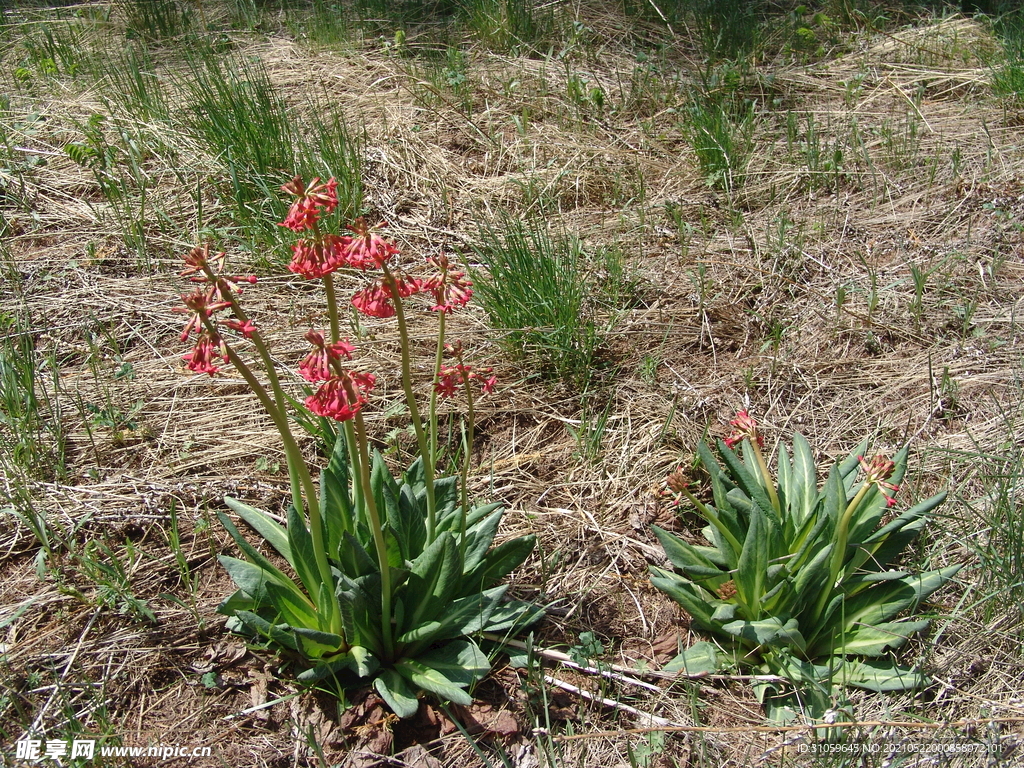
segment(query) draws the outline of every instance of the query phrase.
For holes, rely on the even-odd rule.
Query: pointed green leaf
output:
[[[766,535],[764,515],[758,504],[754,504],[751,508],[749,524],[734,579],[737,592],[737,599],[746,609],[750,618],[758,618],[761,611],[760,598],[764,591],[764,581],[768,558],[768,539]]]
[[[959,571],[961,565],[953,565],[942,569],[916,574],[894,581],[882,582],[876,586],[862,592],[846,602],[842,615],[843,627],[849,631],[858,625],[874,625],[888,621],[903,611],[912,610]]]
[[[691,646],[671,660],[661,670],[668,673],[680,673],[690,676],[715,673],[720,669],[716,645],[709,642],[699,641]]]
[[[217,516],[222,525],[239,547],[250,563],[272,575],[279,580],[288,580],[287,576],[282,572],[248,542],[224,513],[218,511]]]
[[[877,692],[913,690],[921,688],[928,684],[930,678],[918,669],[897,667],[892,660],[846,660],[836,672],[834,679],[847,685]]]
[[[274,549],[278,551],[285,560],[291,563],[290,546],[286,530],[262,511],[228,496],[224,498],[226,504],[260,534]]]
[[[813,456],[809,443],[801,434],[797,433],[793,437],[793,447],[791,480],[786,489],[787,499],[789,503],[791,514],[796,522],[801,525],[815,508],[818,495],[816,472]]]
[[[309,596],[315,596],[319,594],[322,581],[315,557],[312,537],[306,526],[305,522],[292,505],[288,507],[288,536],[293,559],[292,563]]]
[[[763,486],[754,476],[755,471],[760,478],[759,470],[749,471],[746,465],[733,450],[727,447],[723,441],[719,440],[717,446],[724,466],[731,478],[749,499],[768,514],[775,514],[768,496]]]
[[[700,627],[708,631],[714,631],[719,628],[712,618],[713,606],[709,603],[710,595],[686,579],[675,574],[652,566],[650,568],[652,584],[659,589],[667,594],[689,613],[693,621]]]
[[[790,619],[784,623],[779,617],[772,617],[756,621],[735,621],[721,626],[724,631],[758,646],[772,646],[791,647],[802,653],[806,647],[806,643],[801,633],[796,619]]]
[[[401,718],[407,718],[415,715],[419,707],[419,702],[416,696],[416,692],[403,677],[394,670],[389,668],[384,668],[374,680],[374,687],[392,710],[397,715]]]
[[[408,616],[402,630],[409,631],[428,621],[435,620],[442,616],[445,608],[454,595],[459,585],[459,577],[462,571],[458,548],[451,534],[445,530],[412,564],[406,588]]]
[[[459,704],[468,705],[472,703],[472,697],[463,689],[483,678],[491,668],[488,660],[476,644],[468,640],[450,642],[441,647],[420,655],[415,659],[405,659],[398,662],[395,668],[406,679],[424,689]]]
[[[464,569],[469,572],[480,563],[493,542],[503,515],[503,510],[499,508],[471,531],[467,531],[465,562]]]
[[[495,584],[524,562],[534,549],[536,538],[534,534],[529,534],[505,542],[489,550],[480,563],[463,577],[460,592],[464,595],[480,591]]]
[[[820,640],[809,650],[812,655],[826,655],[830,654],[849,655],[880,656],[885,651],[901,647],[911,637],[926,630],[930,622],[927,618],[922,620],[885,623],[873,626],[862,625],[835,636]]]

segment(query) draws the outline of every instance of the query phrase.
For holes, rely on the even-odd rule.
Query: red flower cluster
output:
[[[209,244],[194,248],[184,257],[186,267],[178,274],[189,277],[190,282],[206,285],[190,294],[182,295],[183,306],[172,308],[174,312],[189,314],[180,337],[185,342],[193,332],[198,338],[195,348],[189,354],[184,356],[190,370],[214,375],[219,368],[212,363],[216,356],[228,361],[226,342],[214,331],[207,329],[205,321],[211,321],[217,312],[232,306],[231,296],[241,293],[240,282],[253,284],[258,279],[254,276],[231,276],[222,274],[227,254],[221,253],[211,257]],[[249,338],[258,330],[251,321],[233,318],[223,321],[223,325]]]
[[[492,372],[493,368],[484,368],[474,372],[472,367],[460,363],[454,366],[441,368],[435,390],[441,397],[454,397],[458,391],[470,381],[475,380],[481,382],[481,394],[488,394],[494,391],[497,380],[496,376],[492,375],[488,377],[486,375]]]
[[[396,246],[382,238],[376,231],[385,226],[383,222],[373,226],[368,226],[363,217],[358,217],[347,229],[354,233],[354,237],[350,237],[348,258],[351,265],[365,270],[372,267],[382,267],[391,257],[399,252]]]
[[[214,363],[215,358],[220,357],[225,363],[229,360],[225,342],[216,334],[204,330],[199,333],[199,337],[195,347],[191,352],[183,356],[189,370],[198,373],[205,373],[212,376],[220,369]]]
[[[331,213],[337,206],[336,181],[333,177],[327,183],[322,183],[319,178],[314,178],[307,187],[299,176],[295,176],[290,182],[282,186],[282,190],[296,197],[290,208],[287,217],[279,225],[297,232],[314,229],[322,212]]]
[[[328,380],[334,377],[336,373],[332,363],[345,359],[351,360],[355,347],[346,340],[328,344],[323,334],[310,329],[305,335],[305,339],[315,347],[299,364],[299,373],[303,378],[312,383]]]
[[[895,506],[896,502],[892,495],[885,493],[886,488],[894,493],[899,491],[899,486],[886,481],[893,475],[895,463],[882,455],[875,455],[868,463],[863,456],[858,456],[860,467],[866,473],[865,482],[879,487],[886,499],[888,508]]]
[[[436,303],[431,309],[440,312],[451,312],[457,307],[465,306],[469,301],[473,293],[471,289],[472,281],[467,280],[464,272],[450,269],[448,258],[444,253],[439,256],[428,258],[428,263],[437,268],[439,272],[423,281],[423,289],[432,292]]]
[[[365,393],[373,389],[375,385],[375,377],[371,374],[352,371],[346,371],[325,381],[315,394],[305,400],[306,407],[316,415],[340,421],[346,421],[352,419],[367,401]]]
[[[746,410],[741,410],[737,412],[736,418],[728,423],[735,429],[724,441],[726,445],[730,449],[734,447],[744,439],[749,439],[756,442],[759,448],[764,448],[764,440],[762,435],[758,432],[756,421],[750,416]]]
[[[288,270],[309,279],[321,278],[343,266],[351,266],[348,258],[349,238],[331,234],[323,234],[314,239],[300,239],[292,246],[293,258],[288,266]]]
[[[393,301],[392,287],[383,277],[375,280],[370,285],[356,293],[353,297],[351,303],[360,312],[365,315],[378,318],[389,318],[394,316],[396,311]],[[422,280],[400,276],[395,276],[394,281],[399,298],[405,298],[419,292],[422,288]]]

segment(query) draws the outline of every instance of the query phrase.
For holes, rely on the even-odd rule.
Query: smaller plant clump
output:
[[[716,445],[721,464],[703,441],[698,447],[699,460],[710,476],[713,504],[698,500],[679,471],[669,476],[669,487],[679,500],[686,499],[709,525],[702,530],[710,546],[693,545],[658,527],[654,530],[677,573],[652,566],[652,582],[689,612],[694,626],[712,635],[719,645],[700,641],[670,663],[671,667],[699,671],[741,665],[791,681],[789,688],[774,682],[755,683],[757,694],[774,720],[788,720],[799,714],[820,719],[832,704],[833,683],[878,691],[910,690],[926,685],[928,678],[919,668],[899,666],[889,653],[928,628],[929,620],[904,618],[959,571],[960,564],[916,574],[892,566],[924,527],[929,513],[946,499],[942,492],[885,521],[908,463],[906,447],[892,461],[882,456],[865,459],[866,443],[832,468],[819,491],[811,447],[799,433],[793,438],[792,456],[781,446],[777,481],[772,478],[763,454],[763,439],[754,420],[742,410],[732,422],[734,433]]]
[[[181,339],[195,338],[195,348],[184,357],[190,370],[215,376],[223,360],[243,377],[275,423],[284,445],[293,496],[285,528],[266,513],[229,497],[225,502],[287,561],[298,580],[282,571],[251,545],[224,513],[217,515],[246,558],[219,558],[239,588],[220,607],[230,629],[269,645],[297,663],[301,682],[335,681],[340,689],[371,683],[397,715],[407,718],[417,711],[420,690],[466,706],[472,702],[467,689],[490,670],[489,660],[469,634],[503,631],[537,620],[541,612],[533,605],[503,599],[507,586],[495,586],[527,557],[536,543],[531,534],[491,547],[503,514],[499,504],[470,505],[466,484],[472,452],[475,389],[489,394],[497,383],[490,371],[465,364],[461,344],[445,344],[445,317],[471,300],[473,284],[442,255],[428,260],[429,276],[413,278],[393,265],[398,248],[359,218],[345,235],[324,231],[322,217],[337,208],[336,181],[303,183],[298,176],[282,188],[295,199],[282,226],[299,234],[288,269],[309,279],[322,279],[330,328],[305,332],[312,351],[296,366],[300,377],[314,386],[302,406],[286,393],[261,331],[239,304],[240,285],[257,279],[225,273],[225,254],[212,254],[209,246],[194,248],[185,258],[185,271],[197,290],[183,297],[188,318]],[[374,278],[350,302],[364,316],[396,319],[401,343],[401,379],[418,446],[418,457],[399,478],[392,475],[379,452],[371,450],[362,414],[377,383],[376,374],[348,367],[357,348],[339,333],[339,309],[332,276],[339,268],[375,273]],[[429,416],[423,418],[414,393],[405,301],[416,294],[426,296],[439,321]],[[466,443],[462,448],[461,479],[436,476],[438,453],[438,397],[459,397],[467,401]],[[290,429],[290,418],[330,434],[338,423],[333,453],[317,485]],[[262,362],[266,384],[242,355],[247,348]]]

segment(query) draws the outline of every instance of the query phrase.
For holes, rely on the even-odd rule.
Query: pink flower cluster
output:
[[[247,319],[232,318],[217,322],[215,316],[217,312],[233,306],[233,298],[242,292],[241,283],[255,284],[256,276],[231,276],[222,274],[227,254],[221,253],[211,256],[209,244],[194,248],[184,257],[186,267],[178,275],[189,277],[190,282],[202,285],[189,294],[181,296],[184,306],[176,307],[171,311],[189,314],[180,338],[185,342],[194,332],[198,338],[192,351],[182,357],[190,370],[212,376],[220,369],[215,363],[215,358],[220,357],[224,362],[228,360],[227,345],[218,331],[220,324],[249,338],[256,332],[256,327]]]
[[[756,441],[757,446],[764,449],[764,439],[757,429],[757,423],[749,414],[746,410],[740,410],[734,419],[728,423],[735,429],[724,441],[728,448],[733,448],[745,439]]]
[[[897,504],[893,496],[884,492],[889,489],[894,494],[899,491],[900,486],[887,482],[895,470],[895,462],[882,455],[875,455],[869,462],[862,456],[857,456],[861,468],[865,473],[865,482],[879,487],[886,499],[887,506],[891,508]]]
[[[353,371],[342,371],[341,373],[326,380],[314,394],[305,400],[306,407],[316,415],[340,421],[346,421],[353,418],[367,401],[366,393],[374,388],[377,379],[371,374]]]
[[[460,363],[453,366],[441,368],[435,387],[436,392],[443,397],[454,397],[456,393],[471,381],[481,382],[481,394],[487,394],[493,392],[497,382],[497,376],[486,376],[492,372],[493,368],[483,368],[479,370],[475,370],[470,366]]]

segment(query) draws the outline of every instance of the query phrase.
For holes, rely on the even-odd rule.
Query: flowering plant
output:
[[[344,235],[323,231],[322,217],[336,208],[335,182],[293,180],[281,188],[295,198],[282,225],[298,233],[289,270],[323,282],[330,328],[306,332],[311,352],[298,364],[298,375],[316,387],[303,402],[312,415],[340,424],[332,455],[317,485],[291,431],[290,417],[309,422],[309,417],[289,412],[300,403],[288,396],[260,330],[240,304],[241,284],[256,279],[225,274],[225,254],[211,254],[209,246],[193,249],[185,258],[185,274],[197,286],[179,310],[189,314],[181,340],[195,335],[195,348],[184,357],[190,370],[214,375],[226,361],[243,377],[275,423],[284,444],[292,495],[285,528],[265,512],[228,497],[225,502],[285,559],[295,576],[283,572],[249,542],[226,515],[220,518],[245,558],[219,558],[239,589],[217,609],[229,617],[228,628],[270,645],[303,667],[300,681],[334,680],[343,687],[370,681],[396,714],[405,717],[416,713],[420,690],[466,705],[472,701],[466,689],[489,671],[488,659],[469,635],[527,624],[541,615],[536,606],[503,599],[506,586],[495,586],[530,554],[535,542],[531,534],[491,547],[503,514],[499,504],[472,506],[466,487],[473,436],[475,386],[489,394],[497,384],[490,371],[466,365],[460,345],[445,344],[446,315],[471,300],[471,283],[442,256],[427,260],[431,273],[425,278],[406,275],[394,265],[397,247],[359,218]],[[339,268],[373,272],[376,277],[350,301],[363,315],[396,319],[401,345],[401,380],[418,445],[418,458],[398,477],[393,476],[378,451],[371,451],[363,415],[377,382],[374,374],[349,367],[356,346],[341,337],[333,275]],[[422,418],[413,383],[405,300],[416,294],[427,294],[439,328],[428,416]],[[438,456],[437,398],[463,395],[469,409],[460,478],[435,476]],[[262,364],[263,378],[243,355],[249,347]],[[445,352],[455,357],[453,365],[445,365]]]
[[[793,681],[796,690],[781,691],[776,683],[760,682],[755,689],[774,717],[784,719],[799,710],[819,717],[828,707],[832,680],[875,691],[913,689],[928,680],[919,669],[899,666],[886,654],[928,627],[929,621],[897,618],[915,609],[959,570],[959,564],[918,574],[890,567],[923,528],[929,513],[946,499],[943,492],[882,523],[895,503],[894,495],[906,470],[907,448],[890,460],[880,456],[865,460],[866,443],[832,468],[822,488],[818,489],[811,447],[799,433],[793,436],[792,456],[781,445],[777,481],[771,477],[763,452],[763,438],[755,422],[744,410],[730,423],[735,432],[716,445],[721,464],[704,442],[698,446],[698,458],[710,476],[713,503],[699,501],[678,471],[669,477],[669,490],[689,503],[709,524],[702,532],[711,546],[691,544],[659,527],[654,530],[676,572],[651,567],[652,582],[689,612],[694,626],[712,635],[732,660]],[[714,645],[702,641],[669,663],[676,667],[715,667],[733,662],[718,655]]]

